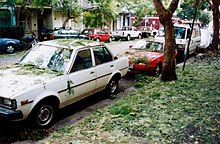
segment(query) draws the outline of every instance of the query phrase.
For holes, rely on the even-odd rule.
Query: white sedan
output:
[[[59,109],[102,90],[106,90],[106,93],[113,94],[117,91],[118,85],[118,81],[124,76],[125,76],[128,70],[128,60],[125,56],[119,58],[114,56],[105,44],[97,42],[85,40],[67,39],[59,39],[57,40],[46,41],[38,44],[29,51],[21,60],[19,64],[0,68],[0,119],[4,118],[8,120],[15,121],[27,119],[31,119],[32,124],[38,127],[43,128],[51,126],[55,119]]]

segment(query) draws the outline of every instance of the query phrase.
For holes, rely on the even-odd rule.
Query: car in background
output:
[[[0,53],[6,53],[10,54],[15,52],[16,51],[20,49],[21,42],[19,41],[21,40],[9,38],[0,38]]]
[[[97,28],[86,28],[88,29],[84,29],[81,33],[82,35],[86,35],[90,37],[91,39],[102,42],[111,42],[112,40],[112,35],[105,31],[101,29]]]
[[[119,54],[119,55],[123,56],[127,56],[129,60],[129,72],[132,73],[145,73],[152,74],[157,77],[161,74],[163,65],[164,63],[164,43],[163,41],[147,40],[140,40],[138,41],[128,49]]]
[[[31,122],[31,125],[40,128],[47,128],[53,123],[58,113],[59,109],[76,102],[100,91],[104,90],[106,94],[110,95],[116,93],[119,84],[119,80],[124,76],[125,76],[128,70],[128,57],[115,57],[106,44],[89,40],[75,39],[57,39],[48,41],[40,42],[36,45],[22,57],[20,62],[18,64],[2,68],[0,72],[0,80],[1,84],[0,89],[0,119],[4,119],[10,121],[17,121],[26,119]]]
[[[58,30],[54,30],[49,32],[45,34],[40,36],[40,41],[50,40],[54,39],[67,38],[72,38],[85,39],[89,40],[91,38],[85,35],[81,35],[80,32],[80,31],[72,29],[60,29]]]
[[[142,38],[146,38],[150,37],[152,32],[152,28],[149,26],[140,26],[138,29],[140,30],[142,34]]]

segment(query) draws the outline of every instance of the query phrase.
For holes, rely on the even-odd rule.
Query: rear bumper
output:
[[[15,110],[9,109],[2,107],[0,107],[0,119],[12,120],[21,119],[23,118],[23,115],[21,111],[19,110]]]

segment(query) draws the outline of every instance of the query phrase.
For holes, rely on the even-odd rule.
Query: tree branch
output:
[[[212,7],[210,8],[213,9],[213,5],[211,1],[209,0],[207,0],[208,4]]]
[[[179,0],[172,0],[169,6],[168,11],[169,11],[173,14],[177,8],[178,6]]]
[[[163,5],[161,1],[162,0],[153,0],[154,4],[156,8],[156,10],[158,14],[164,12],[162,11],[167,11]],[[160,8],[162,9],[159,9]]]

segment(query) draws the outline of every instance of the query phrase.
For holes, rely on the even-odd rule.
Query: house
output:
[[[1,7],[0,10],[0,27],[3,26],[14,26],[16,24],[15,21],[15,16],[13,12],[13,8],[11,7]]]

